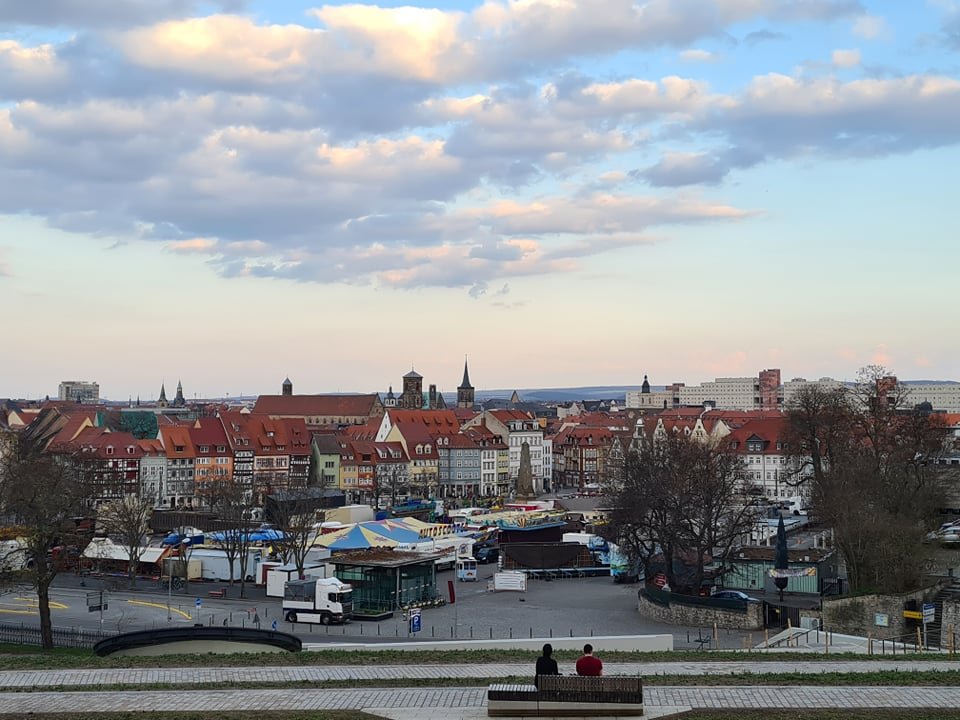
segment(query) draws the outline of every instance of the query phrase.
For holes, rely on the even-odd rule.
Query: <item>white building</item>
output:
[[[58,399],[61,401],[75,402],[83,404],[99,404],[99,386],[97,382],[82,381],[76,380],[60,381],[58,392]]]
[[[907,390],[906,404],[912,406],[927,402],[931,404],[933,411],[940,411],[952,413],[960,413],[960,383],[953,382],[939,383],[916,383],[908,381],[902,383]]]
[[[485,411],[468,422],[467,427],[485,425],[490,431],[506,440],[509,456],[509,480],[514,488],[519,472],[523,444],[527,443],[529,447],[534,491],[540,494],[544,489],[544,465],[551,466],[551,459],[545,459],[545,450],[544,433],[538,420],[525,412],[509,409]]]

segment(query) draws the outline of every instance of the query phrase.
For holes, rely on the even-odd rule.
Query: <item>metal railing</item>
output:
[[[98,630],[91,630],[80,628],[61,628],[53,627],[52,632],[55,647],[72,648],[92,648],[98,641],[114,636],[114,633],[102,632]],[[42,646],[41,632],[39,626],[33,626],[21,624],[0,623],[0,643],[5,643],[17,645]]]

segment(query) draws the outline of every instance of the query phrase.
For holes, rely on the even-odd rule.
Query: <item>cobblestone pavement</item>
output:
[[[143,685],[158,684],[191,684],[317,682],[329,680],[354,680],[462,678],[521,676],[532,674],[532,664],[450,664],[442,665],[326,666],[233,667],[30,670],[0,671],[0,690],[12,691],[21,688]],[[799,673],[814,675],[825,673],[857,673],[871,671],[895,670],[902,672],[960,670],[960,661],[933,660],[929,661],[811,661],[793,662],[776,661],[608,663],[604,671],[609,675],[688,675],[719,676],[740,673],[766,674]],[[560,671],[565,674],[574,674],[573,663],[560,663]]]
[[[240,689],[181,691],[36,692],[3,694],[3,711],[8,713],[51,712],[113,712],[129,710],[170,712],[240,710],[401,709],[411,717],[425,717],[424,709],[447,709],[443,717],[473,715],[468,711],[483,708],[486,688],[421,688],[312,690],[308,689]],[[653,687],[645,690],[645,704],[653,708],[658,706],[708,708],[795,708],[960,707],[960,687],[908,687],[762,686],[757,687]]]

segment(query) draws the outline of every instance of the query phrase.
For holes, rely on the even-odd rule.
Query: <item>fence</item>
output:
[[[99,641],[113,636],[114,633],[101,632],[97,630],[87,630],[80,628],[60,628],[54,627],[52,630],[54,647],[90,649]],[[41,634],[39,626],[19,625],[4,623],[0,623],[0,643],[20,645],[42,646]]]

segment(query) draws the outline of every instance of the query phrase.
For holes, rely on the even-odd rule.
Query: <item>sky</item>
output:
[[[692,383],[779,366],[784,376],[852,378],[864,364],[881,363],[904,379],[958,379],[955,292],[959,254],[954,210],[960,161],[960,2],[949,0],[506,0],[363,4],[260,0],[0,0],[0,302],[5,350],[0,368],[0,397],[54,396],[60,379],[96,380],[105,398],[152,397],[182,379],[188,397],[276,393],[287,375],[298,392],[383,391],[413,367],[442,391],[454,391],[467,358],[477,388],[566,386]]]

